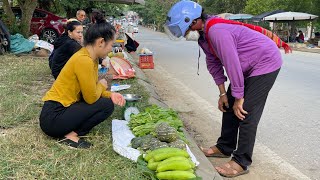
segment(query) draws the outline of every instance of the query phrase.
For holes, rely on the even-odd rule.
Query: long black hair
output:
[[[106,42],[114,39],[116,32],[115,28],[109,23],[106,21],[104,17],[99,15],[95,17],[96,21],[96,23],[89,27],[85,34],[84,39],[84,44],[87,45],[93,45],[98,38],[104,38],[105,43]]]

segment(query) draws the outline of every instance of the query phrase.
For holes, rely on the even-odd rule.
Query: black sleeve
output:
[[[103,60],[103,58],[99,58],[99,64],[101,64]]]
[[[70,49],[70,52],[72,55],[82,48],[82,47],[79,43],[74,40],[71,40],[73,41],[69,41],[71,42],[67,44],[66,47],[69,51]]]

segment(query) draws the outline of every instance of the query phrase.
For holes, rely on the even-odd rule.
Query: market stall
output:
[[[253,20],[251,21],[257,22],[264,21],[264,18],[268,16],[270,16],[274,14],[285,12],[286,11],[280,10],[276,10],[274,11],[266,12],[259,15],[255,16],[251,18]]]
[[[291,37],[296,35],[296,30],[294,22],[299,21],[309,21],[311,22],[319,16],[301,12],[281,12],[283,13],[278,13],[268,16],[264,17],[263,20],[273,22],[273,31],[283,40],[287,42],[290,42],[295,37]],[[310,38],[313,30],[312,23],[309,29],[310,29],[307,33],[307,37]],[[278,23],[277,24],[281,23],[281,25],[277,25],[274,23]]]
[[[223,13],[216,15],[224,19],[227,19],[231,16],[235,14],[229,13]]]
[[[233,20],[237,20],[240,21],[249,20],[254,16],[250,14],[234,14],[229,16],[225,19]]]

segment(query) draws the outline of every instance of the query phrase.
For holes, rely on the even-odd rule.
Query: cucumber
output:
[[[147,162],[150,163],[155,162],[153,158],[152,158]]]
[[[156,153],[153,157],[155,161],[162,161],[162,160],[170,158],[170,157],[181,156],[188,158],[189,158],[189,154],[185,151],[183,150],[179,150],[181,151],[171,152],[166,152],[157,154]]]
[[[163,165],[170,162],[180,160],[189,160],[189,159],[183,156],[173,156],[175,157],[171,157],[162,161],[161,160],[159,165]]]
[[[160,162],[149,162],[147,166],[149,169],[155,171],[157,169],[158,165]]]
[[[195,163],[190,159],[189,158],[189,162],[193,170],[194,167],[195,169]]]
[[[165,172],[160,172],[156,174],[157,178],[161,180],[165,179],[169,180],[173,179],[180,180],[178,179],[182,180],[195,178],[197,177],[192,173],[187,171],[167,171]]]
[[[178,148],[167,147],[163,147],[165,148],[160,148],[152,151],[147,154],[144,158],[147,162],[148,161],[156,154],[163,153],[173,152],[180,151],[182,150]]]
[[[171,162],[160,165],[158,165],[156,170],[158,171],[156,172],[171,171],[178,170],[185,171],[191,169],[192,169],[190,164],[188,160],[177,160],[175,161],[171,161]]]
[[[189,170],[186,171],[189,172],[194,173],[194,169],[191,169]]]

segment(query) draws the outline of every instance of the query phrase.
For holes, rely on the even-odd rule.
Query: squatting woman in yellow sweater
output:
[[[75,148],[88,148],[93,145],[79,137],[88,133],[94,127],[109,117],[112,113],[114,109],[114,104],[121,106],[125,105],[125,100],[121,94],[106,91],[107,83],[105,79],[98,81],[98,59],[106,57],[108,53],[112,50],[112,46],[115,39],[115,30],[113,26],[102,19],[90,27],[87,31],[84,38],[85,46],[72,56],[61,71],[58,77],[50,89],[43,98],[44,105],[40,115],[40,126],[44,133],[55,138],[63,138],[59,142]]]

